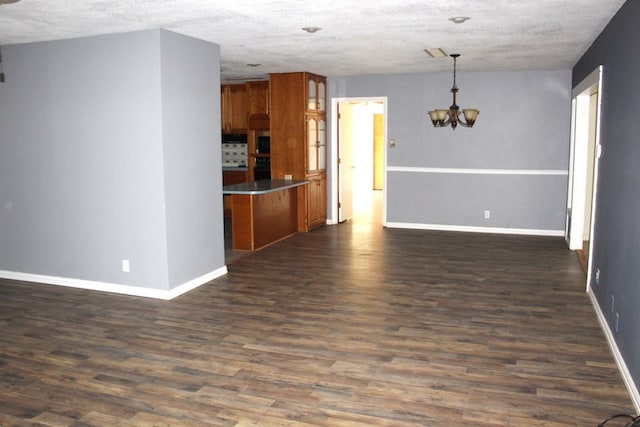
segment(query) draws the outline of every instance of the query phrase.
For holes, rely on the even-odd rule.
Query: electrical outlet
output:
[[[601,284],[600,283],[600,270],[601,269],[597,268],[595,274],[595,280],[597,285]]]
[[[130,265],[129,260],[125,259],[123,259],[122,262],[122,271],[125,272],[130,272]]]
[[[285,180],[292,180],[292,175],[290,174],[285,174],[284,177]]]
[[[490,217],[490,210],[485,210],[484,213],[484,219],[489,219]]]

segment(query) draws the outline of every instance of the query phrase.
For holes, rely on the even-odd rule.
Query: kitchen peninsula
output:
[[[246,250],[253,251],[270,245],[300,231],[308,231],[306,222],[307,212],[306,202],[308,180],[260,180],[224,186],[222,194],[231,198],[232,245],[234,250]]]
[[[259,249],[296,233],[324,225],[327,219],[327,181],[326,78],[309,72],[271,73],[268,81],[255,81],[221,86],[221,107],[224,212],[226,217],[231,217],[232,249],[250,251]]]

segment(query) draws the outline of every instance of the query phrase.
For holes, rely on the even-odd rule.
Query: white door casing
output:
[[[343,222],[352,218],[353,214],[353,156],[352,125],[353,105],[348,102],[342,102],[338,104],[338,128],[339,128],[337,141],[338,145],[338,178],[339,182],[338,197],[338,222]]]
[[[603,68],[600,66],[575,87],[572,93],[572,121],[570,162],[566,226],[565,237],[571,250],[577,250],[582,249],[584,240],[593,239],[593,229],[595,221],[596,200],[598,177],[598,160],[601,154],[600,136],[600,127],[602,88],[602,76]],[[588,281],[591,275],[592,242],[589,246],[588,263]],[[592,95],[598,95],[597,101],[593,102]]]

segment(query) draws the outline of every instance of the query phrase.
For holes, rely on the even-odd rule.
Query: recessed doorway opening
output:
[[[385,96],[378,98],[344,98],[334,99],[332,103],[333,169],[331,176],[331,201],[330,214],[336,224],[350,220],[376,224],[380,226],[385,225],[386,219],[386,134],[387,100]]]
[[[602,66],[600,66],[575,87],[572,94],[572,118],[570,160],[569,180],[565,237],[570,249],[576,252],[587,273],[587,289],[591,276],[591,263],[593,248],[593,233],[595,220],[598,168],[598,162],[602,149],[600,143],[600,127],[602,88]]]

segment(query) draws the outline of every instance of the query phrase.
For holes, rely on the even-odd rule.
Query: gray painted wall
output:
[[[217,202],[192,202],[182,210],[177,206],[182,200],[175,194],[197,181],[196,192],[204,199],[220,190],[220,177],[202,167],[209,155],[211,169],[219,170],[219,152],[210,146],[219,136],[219,47],[156,30],[151,31],[3,47],[5,82],[0,87],[0,270],[168,290],[180,282],[224,266],[222,237],[188,247],[196,239],[192,228],[209,221],[203,234],[222,233],[222,210]],[[197,160],[184,175],[184,158],[172,157],[178,151],[176,135],[181,128],[189,129],[181,143]],[[186,84],[171,76],[183,71],[198,81],[188,83],[189,93],[181,92]],[[191,100],[194,90],[211,90],[211,101]],[[183,113],[171,118],[178,108],[188,108],[198,118],[186,123]],[[176,237],[178,221],[190,223],[184,237]],[[122,272],[121,259],[130,259],[131,273]],[[169,64],[162,57],[191,62],[183,65]]]
[[[592,241],[593,249],[593,275],[600,268],[599,284],[591,277],[592,289],[606,318],[615,340],[637,388],[640,384],[640,293],[640,264],[637,259],[640,248],[640,199],[638,191],[640,184],[640,123],[635,116],[640,107],[640,58],[635,53],[640,42],[640,1],[628,0],[576,65],[573,71],[573,86],[577,85],[599,65],[604,65],[600,141],[603,148],[599,164],[594,233]],[[610,309],[612,295],[614,299],[614,310]],[[616,313],[620,315],[616,332]]]
[[[387,185],[388,199],[387,222],[393,222],[458,227],[489,227],[559,233],[564,229],[566,208],[571,94],[570,70],[513,72],[464,73],[464,55],[458,62],[458,104],[463,108],[478,108],[480,113],[477,123],[472,129],[458,127],[455,131],[433,127],[426,112],[436,107],[447,108],[451,103],[452,73],[360,76],[328,79],[328,97],[388,97],[387,137],[396,140],[396,147],[387,150],[387,167],[436,168],[457,168],[479,170],[490,174],[456,174],[425,172],[389,171]],[[491,174],[497,170],[535,170],[534,174]],[[491,219],[484,220],[484,210],[491,210]]]
[[[225,265],[224,244],[223,210],[221,193],[222,185],[220,108],[219,47],[215,45],[162,30],[161,41],[162,123],[167,245],[168,251],[169,283],[171,288]]]

